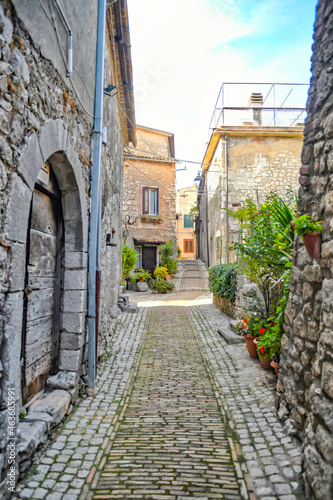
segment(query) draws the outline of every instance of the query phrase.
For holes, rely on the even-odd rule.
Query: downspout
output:
[[[227,136],[226,134],[224,138],[225,154],[225,158],[226,180],[226,193],[225,204],[225,208],[228,209],[229,203],[228,199],[229,195],[228,182],[228,147]],[[226,212],[226,263],[229,263],[229,251],[228,247],[229,241],[229,216],[227,210]]]
[[[106,0],[98,0],[97,42],[96,49],[96,73],[95,94],[94,117],[94,128],[92,180],[91,195],[91,205],[89,247],[88,299],[88,391],[87,389],[88,396],[95,396],[96,361],[95,357],[96,349],[95,335],[96,313],[96,275],[98,258],[100,226],[100,192],[101,170],[102,128],[103,110],[104,76],[104,60],[105,44],[106,22]]]
[[[207,268],[211,267],[210,266],[209,246],[209,239],[208,222],[209,218],[208,217],[208,178],[207,171],[205,171],[205,177],[206,197],[206,236],[207,256]]]

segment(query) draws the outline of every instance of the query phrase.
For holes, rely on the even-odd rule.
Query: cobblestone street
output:
[[[104,360],[99,367],[97,398],[83,398],[68,418],[34,470],[17,490],[16,498],[25,498],[55,500],[130,498],[143,499],[180,500],[190,497],[205,499],[274,499],[293,500],[305,498],[300,483],[301,457],[298,446],[282,427],[276,416],[274,404],[276,379],[273,373],[262,370],[257,361],[250,359],[244,345],[227,345],[217,332],[217,326],[227,325],[230,320],[212,305],[210,293],[192,290],[164,295],[131,293],[132,300],[138,301],[138,313],[123,312],[119,317],[109,359]]]

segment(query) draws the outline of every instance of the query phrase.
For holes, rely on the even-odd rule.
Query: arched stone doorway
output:
[[[23,316],[23,325],[21,359],[21,379],[22,403],[26,404],[40,391],[44,389],[46,381],[49,375],[54,375],[58,372],[61,320],[60,316],[63,285],[62,274],[63,246],[63,219],[61,201],[61,192],[51,166],[47,161],[39,172],[33,193],[28,225]]]
[[[57,186],[64,233],[61,255],[61,284],[60,303],[57,307],[59,315],[59,345],[53,346],[53,350],[59,352],[53,371],[58,371],[59,381],[53,384],[53,388],[70,390],[73,398],[78,392],[78,382],[81,372],[85,339],[87,291],[88,210],[83,168],[77,153],[68,136],[66,125],[62,120],[48,120],[38,133],[30,136],[21,155],[17,173],[13,173],[4,229],[4,235],[10,249],[10,262],[9,289],[3,309],[4,321],[2,352],[2,363],[3,367],[2,390],[5,393],[9,387],[15,389],[18,403],[21,396],[21,386],[29,385],[17,375],[22,374],[21,359],[21,347],[24,342],[25,322],[29,322],[29,307],[24,321],[23,306],[29,286],[29,279],[34,281],[35,288],[38,273],[34,276],[26,272],[26,260],[32,221],[34,209],[30,212],[36,197],[36,206],[38,205],[36,191],[42,191],[38,177],[43,166],[47,163],[51,166]],[[30,395],[43,385],[45,381],[40,380]],[[38,320],[40,327],[43,315],[43,311]]]

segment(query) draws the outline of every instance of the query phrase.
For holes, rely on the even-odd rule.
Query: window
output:
[[[194,251],[194,240],[192,239],[187,239],[185,240],[184,241],[184,253],[193,253]]]
[[[134,247],[138,254],[138,256],[135,268],[137,269],[141,269],[142,267],[142,247],[140,246],[136,246]]]
[[[145,214],[151,215],[155,215],[155,216],[159,214],[159,189],[155,188],[144,187],[142,190],[142,213]]]
[[[193,228],[194,224],[192,215],[188,214],[184,214],[184,228]]]

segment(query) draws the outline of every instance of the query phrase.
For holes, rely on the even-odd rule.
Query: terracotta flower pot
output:
[[[277,377],[279,377],[280,370],[281,368],[279,364],[273,359],[271,362],[271,366],[275,371]]]
[[[171,275],[169,274],[168,273],[165,277],[166,280],[170,280],[171,279]]]
[[[257,351],[256,346],[253,342],[256,337],[249,334],[244,334],[244,339],[245,337],[246,344],[250,357],[254,359],[258,358],[258,355]]]
[[[320,243],[321,237],[320,233],[307,233],[302,236],[304,244],[308,253],[311,258],[320,258]]]
[[[260,356],[260,352],[257,352],[259,359],[260,362],[262,367],[267,370],[271,369],[271,359]],[[258,341],[256,337],[253,341],[253,343],[256,349],[257,350],[257,347]]]

